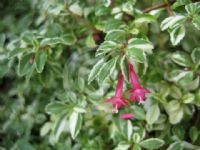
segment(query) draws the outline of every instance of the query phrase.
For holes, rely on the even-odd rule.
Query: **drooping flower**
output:
[[[106,100],[106,102],[112,103],[112,105],[116,110],[116,111],[122,107],[123,104],[124,106],[128,107],[127,101],[126,100],[122,98],[123,86],[124,79],[122,74],[120,70],[117,86],[115,92],[115,96],[113,96],[113,97]]]
[[[149,93],[151,92],[147,89],[143,88],[142,87],[139,82],[138,78],[133,68],[132,64],[128,64],[129,71],[131,83],[133,85],[133,89],[129,91],[130,95],[130,100],[140,102],[138,103],[142,103],[144,102],[146,98],[145,94]]]
[[[121,119],[125,119],[125,120],[129,119],[133,119],[134,117],[134,115],[130,113],[123,113],[125,114],[121,114],[120,117]]]

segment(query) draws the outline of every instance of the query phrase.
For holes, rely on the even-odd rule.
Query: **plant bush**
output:
[[[100,150],[136,150],[147,149],[180,150],[195,150],[200,149],[200,68],[200,2],[193,0],[146,0],[142,1],[130,0],[87,0],[83,1],[73,0],[1,0],[0,5],[0,97],[0,149],[19,150]]]

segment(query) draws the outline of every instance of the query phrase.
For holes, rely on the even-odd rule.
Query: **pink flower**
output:
[[[129,113],[124,113],[126,114],[121,114],[120,117],[122,119],[126,119],[124,120],[129,119],[133,119],[134,117],[134,115]]]
[[[111,98],[106,100],[106,102],[112,103],[112,106],[117,110],[122,107],[123,104],[124,106],[128,107],[128,105],[125,99],[122,98],[123,86],[124,79],[122,74],[121,71],[120,71],[117,85],[115,93],[115,94],[116,95]]]
[[[130,95],[130,100],[135,101],[142,103],[144,102],[146,98],[145,95],[146,94],[151,92],[147,89],[143,88],[142,87],[139,82],[138,78],[133,68],[132,64],[128,64],[129,71],[131,83],[133,85],[133,89],[129,91]]]

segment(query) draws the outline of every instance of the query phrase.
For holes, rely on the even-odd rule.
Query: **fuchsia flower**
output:
[[[131,83],[133,85],[133,89],[129,91],[130,95],[130,100],[135,101],[142,103],[144,102],[146,98],[145,95],[146,94],[151,92],[148,89],[142,88],[140,84],[137,76],[133,68],[132,64],[128,64],[129,71]]]
[[[124,120],[129,119],[133,119],[134,117],[134,115],[129,113],[124,113],[126,114],[121,114],[120,117],[122,119],[126,119]]]
[[[117,110],[116,111],[124,105],[124,106],[128,107],[128,105],[125,99],[122,98],[123,86],[124,79],[122,74],[121,71],[120,71],[117,85],[115,93],[115,94],[116,95],[111,98],[106,100],[106,102],[112,103],[113,107]]]

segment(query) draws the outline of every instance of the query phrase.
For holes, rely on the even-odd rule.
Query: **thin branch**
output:
[[[151,7],[144,9],[143,12],[146,13],[150,12],[150,11],[162,8],[166,8],[170,6],[168,5],[172,6],[171,5],[176,2],[176,0],[171,0],[167,3],[161,3]]]

